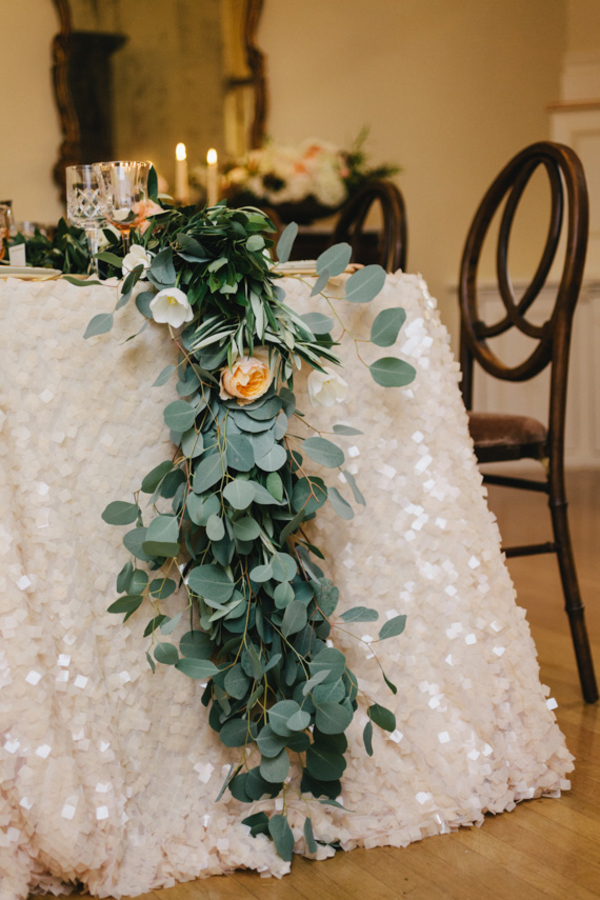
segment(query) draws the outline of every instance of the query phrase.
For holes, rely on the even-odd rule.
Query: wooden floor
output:
[[[589,900],[600,897],[600,705],[588,706],[582,702],[554,556],[512,560],[509,565],[521,603],[526,609],[539,653],[542,678],[558,701],[557,716],[570,750],[577,757],[571,790],[559,800],[543,799],[521,804],[513,812],[488,818],[482,827],[427,839],[403,849],[356,850],[319,863],[296,858],[291,875],[280,881],[246,873],[189,883],[143,895],[146,900],[296,900],[309,897],[318,900],[393,900],[406,897],[415,900],[489,900],[511,898],[522,900]],[[572,473],[569,479],[571,524],[583,597],[587,605],[588,627],[600,676],[600,567],[598,563],[600,528],[600,473]],[[497,514],[504,541],[517,542],[542,535],[547,522],[544,497],[494,487],[490,491],[490,506]]]

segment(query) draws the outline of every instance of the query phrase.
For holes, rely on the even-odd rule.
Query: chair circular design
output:
[[[512,381],[523,381],[535,376],[553,359],[557,331],[570,333],[571,322],[583,275],[588,233],[588,202],[584,171],[577,156],[569,147],[545,141],[531,145],[515,156],[498,175],[481,202],[469,231],[461,264],[459,288],[463,336],[471,353],[488,373],[497,378]],[[511,229],[520,200],[533,174],[542,165],[549,178],[551,194],[551,213],[545,247],[536,271],[527,289],[518,301],[515,296],[508,269],[508,251]],[[496,263],[499,292],[506,312],[502,320],[490,325],[484,323],[479,316],[477,288],[477,273],[483,245],[493,217],[507,196],[499,229]],[[544,286],[557,251],[565,209],[565,186],[567,195],[567,239],[564,265],[551,318],[541,326],[532,324],[525,315]],[[513,327],[539,343],[524,361],[514,366],[508,366],[491,350],[487,339],[498,336]]]

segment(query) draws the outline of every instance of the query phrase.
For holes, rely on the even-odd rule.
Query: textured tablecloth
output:
[[[0,747],[0,898],[24,898],[34,887],[58,891],[77,881],[99,896],[131,894],[244,866],[279,875],[289,870],[264,835],[253,839],[240,821],[251,812],[279,808],[275,799],[246,806],[229,797],[214,801],[235,751],[225,749],[208,725],[199,685],[165,665],[150,673],[142,633],[147,616],[134,616],[125,626],[105,609],[114,599],[115,577],[126,557],[120,529],[104,525],[99,516],[108,501],[129,498],[144,473],[173,452],[161,420],[164,404],[176,397],[173,383],[149,389],[171,352],[165,332],[153,324],[134,342],[122,342],[140,326],[133,304],[120,312],[114,332],[85,342],[81,336],[91,316],[114,307],[114,288],[78,288],[63,281],[32,283],[0,281]],[[395,711],[398,728],[391,736],[376,729],[373,758],[367,757],[360,737],[366,718],[361,706],[349,731],[348,767],[342,782],[345,811],[286,797],[299,853],[306,852],[301,827],[308,812],[318,839],[353,846],[401,845],[483,819],[484,812],[509,810],[521,799],[558,794],[573,764],[539,678],[534,645],[500,553],[498,528],[487,508],[475,463],[446,332],[421,278],[399,274],[388,277],[382,296],[368,306],[339,303],[353,334],[367,336],[376,311],[396,304],[405,307],[408,317],[393,353],[408,359],[417,369],[416,382],[403,389],[380,389],[356,360],[353,342],[346,338],[342,347],[350,400],[332,410],[313,410],[303,401],[310,423],[329,431],[332,421],[353,423],[366,434],[342,440],[350,466],[369,499],[351,522],[340,520],[328,505],[319,512],[312,534],[327,556],[326,570],[342,590],[339,610],[360,604],[378,608],[382,619],[400,612],[408,616],[405,633],[378,646],[378,656],[399,693],[391,695],[368,646],[380,625],[352,625],[334,634],[366,694]],[[327,309],[299,281],[285,279],[290,301],[300,311]]]

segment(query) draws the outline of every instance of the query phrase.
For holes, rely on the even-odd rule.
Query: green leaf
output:
[[[193,491],[197,494],[203,493],[213,486],[223,478],[223,464],[219,453],[215,453],[201,461],[195,471],[193,481]]]
[[[168,515],[160,515],[153,520],[147,530],[146,537],[143,544],[144,551],[152,555],[171,557],[176,556],[179,551],[179,525],[177,517]]]
[[[385,622],[379,632],[379,640],[383,640],[387,638],[401,634],[405,630],[406,615],[397,615]]]
[[[233,522],[233,529],[235,537],[244,541],[251,541],[256,539],[260,534],[260,525],[256,520],[249,516],[246,516]]]
[[[260,768],[260,774],[266,781],[277,784],[283,782],[289,773],[290,763],[289,757],[286,749],[283,749],[276,757],[261,757]]]
[[[308,816],[305,819],[303,830],[308,852],[312,854],[316,853],[318,848],[314,836],[313,829],[311,820]]]
[[[160,624],[160,630],[163,635],[170,635],[175,629],[178,625],[181,620],[182,616],[182,611],[181,611],[171,618],[168,618]]]
[[[268,816],[263,812],[259,812],[242,819],[242,824],[246,825],[250,827],[250,835],[255,836],[258,834],[268,834]]]
[[[383,671],[382,670],[382,674],[385,682],[387,686],[388,686],[392,693],[396,695],[398,690],[395,684],[391,682]]]
[[[294,242],[298,233],[298,225],[293,222],[286,226],[281,235],[277,244],[276,249],[277,257],[280,263],[284,263],[288,262]]]
[[[113,525],[127,525],[135,522],[140,511],[138,505],[134,503],[129,503],[121,501],[113,501],[104,510],[102,514],[102,519],[107,523]]]
[[[363,741],[366,751],[369,756],[373,756],[372,736],[373,734],[373,726],[370,720],[365,726],[363,732]]]
[[[341,614],[340,618],[346,623],[357,622],[368,622],[375,621],[379,618],[379,614],[377,610],[372,609],[362,606],[358,606],[350,609]]]
[[[291,862],[293,856],[294,844],[294,837],[286,818],[282,815],[278,814],[271,817],[268,826],[269,832],[279,855],[284,861]]]
[[[366,506],[366,501],[363,495],[357,486],[356,481],[353,475],[346,470],[342,470],[344,476],[352,491],[355,501],[361,505]]]
[[[346,665],[345,655],[335,648],[326,648],[321,651],[310,661],[309,666],[312,677],[325,669],[329,670],[329,673],[323,681],[327,683],[338,681],[343,675]]]
[[[273,598],[278,609],[283,609],[295,598],[294,590],[289,582],[283,582],[278,584],[274,591]]]
[[[233,508],[237,510],[244,510],[251,504],[255,496],[255,489],[253,484],[246,480],[237,478],[226,484],[223,490],[223,495]]]
[[[113,325],[114,317],[112,313],[105,314],[100,314],[93,317],[88,324],[83,336],[86,339],[109,332]]]
[[[165,599],[171,595],[176,589],[176,582],[170,578],[160,577],[155,579],[150,583],[149,592],[151,596],[157,599]]]
[[[226,452],[227,464],[238,471],[243,472],[248,472],[254,465],[254,453],[251,442],[243,435],[239,434],[234,434],[227,437]]]
[[[382,347],[388,347],[394,344],[398,336],[400,330],[406,319],[406,314],[404,309],[396,307],[383,310],[378,314],[373,322],[371,330],[371,342]]]
[[[347,243],[338,243],[321,253],[316,262],[316,271],[319,275],[324,269],[328,269],[331,277],[337,276],[344,272],[350,261],[352,254],[352,247]]]
[[[300,316],[301,319],[310,331],[316,335],[329,333],[335,325],[334,320],[330,317],[318,312],[311,312]]]
[[[160,386],[166,384],[177,367],[173,364],[169,364],[163,369],[151,387]]]
[[[227,672],[224,679],[224,685],[225,689],[230,696],[236,699],[243,699],[246,695],[251,683],[250,680],[243,670],[242,665],[238,664]]]
[[[271,579],[273,572],[271,563],[255,566],[249,573],[252,580],[258,583],[263,583]]]
[[[279,536],[279,542],[282,547],[289,536],[297,531],[300,525],[303,521],[306,515],[305,509],[301,509],[288,523],[282,530]]]
[[[250,252],[254,252],[262,250],[265,246],[265,242],[262,236],[258,234],[255,234],[248,238],[245,245]]]
[[[211,564],[209,565],[201,565],[193,569],[190,573],[188,579],[188,586],[195,593],[204,598],[220,603],[224,603],[231,598],[235,586],[225,571],[221,567]]]
[[[346,762],[343,755],[327,750],[313,743],[309,748],[306,755],[306,764],[310,775],[322,782],[336,781],[342,776],[346,766]]]
[[[326,502],[328,494],[327,488],[323,480],[317,477],[301,478],[295,485],[292,494],[292,505],[294,510],[298,512],[303,509],[306,516],[311,515]]]
[[[120,593],[127,591],[130,582],[134,571],[133,563],[129,560],[123,567],[119,573],[116,583],[117,592]]]
[[[310,693],[311,689],[316,686],[325,680],[329,675],[331,670],[327,669],[322,669],[313,676],[303,685],[302,692],[304,696]]]
[[[299,704],[292,700],[281,700],[274,704],[269,710],[268,715],[269,723],[273,732],[284,737],[291,737],[292,731],[287,727],[287,722],[294,714],[300,710]]]
[[[297,564],[293,557],[284,552],[279,552],[271,561],[271,565],[274,579],[279,582],[288,582],[292,580],[297,573]]]
[[[204,448],[203,433],[197,432],[195,428],[191,428],[182,435],[181,448],[185,456],[192,459],[202,455]]]
[[[211,516],[219,513],[221,508],[219,499],[215,494],[203,497],[196,494],[190,494],[187,498],[187,503],[186,508],[191,521],[198,525],[205,526]]]
[[[301,601],[294,599],[286,606],[281,627],[282,633],[287,637],[300,631],[304,628],[307,622],[307,607]]]
[[[346,520],[350,520],[354,518],[354,511],[350,505],[342,496],[336,488],[332,488],[330,487],[328,491],[328,499],[337,515]]]
[[[396,728],[396,722],[395,715],[388,709],[378,704],[372,704],[367,711],[369,717],[376,725],[389,732],[393,732]]]
[[[408,384],[412,382],[416,375],[416,371],[413,366],[403,360],[391,357],[384,357],[371,364],[369,368],[374,381],[384,387],[400,387]]]
[[[324,701],[317,706],[315,722],[318,729],[324,734],[330,735],[342,733],[349,725],[352,720],[352,713],[346,708],[337,703],[330,701]]]
[[[343,451],[335,444],[321,437],[311,437],[303,441],[302,448],[313,461],[329,468],[335,468],[340,466],[344,463],[345,457]]]
[[[353,427],[342,424],[337,424],[333,426],[333,430],[335,434],[344,435],[356,435],[363,434],[363,432]]]
[[[256,465],[263,471],[269,472],[271,473],[282,468],[285,464],[287,460],[287,453],[284,447],[276,443],[268,452],[267,454],[256,460]]]
[[[179,659],[179,655],[177,649],[171,644],[169,643],[159,642],[154,649],[154,655],[156,660],[161,663],[168,665],[175,665]]]
[[[165,408],[163,416],[165,424],[174,431],[182,433],[191,428],[194,424],[196,416],[196,409],[184,400],[176,400],[171,403]]]
[[[316,296],[324,291],[330,279],[331,274],[328,268],[323,268],[311,290],[310,295],[310,299]]]
[[[281,501],[283,498],[283,483],[280,475],[276,472],[271,472],[266,479],[266,487],[269,492],[277,501]]]
[[[143,601],[143,597],[138,596],[127,595],[119,598],[108,607],[108,613],[128,613],[130,614],[137,610]]]
[[[200,659],[210,659],[214,651],[214,644],[209,635],[201,631],[190,631],[183,635],[179,644],[179,648],[182,655],[189,658]]]
[[[305,710],[301,709],[289,718],[287,722],[288,728],[293,731],[304,731],[311,724],[311,715]]]
[[[218,670],[216,666],[209,660],[188,657],[182,658],[175,664],[175,668],[194,679],[205,680],[210,678],[217,674]]]
[[[219,737],[222,743],[227,747],[233,747],[244,746],[250,740],[249,725],[248,721],[238,718],[233,718],[225,723],[219,733]]]
[[[351,275],[346,282],[345,293],[345,299],[354,303],[367,303],[372,301],[380,292],[385,284],[386,274],[384,269],[378,265],[368,265]]]
[[[97,254],[97,259],[108,263],[112,266],[118,268],[120,271],[122,268],[123,259],[115,254],[107,251],[102,251]]]
[[[220,541],[225,535],[225,527],[222,519],[217,515],[211,515],[208,520],[206,527],[206,533],[209,539],[216,542]]]
[[[148,562],[153,558],[142,548],[145,541],[147,529],[143,527],[138,527],[124,534],[123,541],[124,545],[134,557],[143,561]]]
[[[257,739],[257,744],[262,756],[267,757],[276,757],[282,750],[285,747],[287,738],[279,735],[274,732],[270,725],[266,725],[261,730]]]
[[[149,472],[143,479],[141,487],[142,492],[152,494],[166,475],[174,469],[173,462],[169,460],[161,463]]]

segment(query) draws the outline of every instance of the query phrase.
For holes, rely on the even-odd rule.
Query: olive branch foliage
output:
[[[165,366],[153,384],[162,385],[175,376],[178,398],[167,405],[163,416],[177,450],[145,476],[133,501],[112,501],[102,513],[105,523],[131,527],[122,540],[130,556],[117,577],[118,598],[108,610],[128,618],[141,609],[149,610],[147,660],[153,671],[159,662],[206,684],[202,697],[211,724],[224,745],[237,753],[222,788],[244,804],[283,795],[282,813],[257,812],[243,820],[254,834],[270,834],[282,859],[291,860],[295,840],[285,813],[288,790],[308,801],[339,806],[348,730],[358,705],[358,680],[331,639],[337,628],[378,619],[377,611],[361,605],[335,616],[340,592],[319,566],[324,554],[308,538],[303,527],[327,501],[344,520],[355,516],[350,500],[309,470],[312,462],[343,476],[355,502],[366,503],[353,476],[344,469],[344,452],[332,439],[311,435],[293,392],[294,370],[305,364],[318,370],[325,364],[340,365],[331,334],[335,319],[317,312],[298,316],[286,303],[277,269],[263,252],[272,248],[273,224],[257,208],[230,209],[223,203],[206,210],[172,208],[148,220],[152,225],[134,238],[153,255],[149,270],[138,265],[122,282],[116,309],[133,298],[147,325],[154,293],[175,285],[186,293],[195,318],[179,332],[169,330],[178,350],[177,363]],[[246,406],[219,396],[220,369],[259,346],[268,348],[274,379],[266,394]],[[346,279],[345,302],[367,303],[379,293],[386,277],[382,268],[368,265]],[[323,291],[329,278],[342,273],[351,258],[349,245],[336,245],[319,257],[313,296]],[[405,361],[386,356],[370,366],[371,376],[384,387],[407,385],[416,373]],[[403,310],[387,309],[374,318],[370,340],[383,348],[394,344],[404,319]],[[369,720],[363,735],[366,752],[373,755],[373,725],[392,733],[396,724],[393,712],[367,699]],[[276,247],[280,263],[288,260],[297,226],[287,226]],[[84,337],[110,331],[113,313],[93,317]],[[379,640],[401,634],[406,617],[398,615],[381,626]],[[161,603],[180,588],[185,606],[172,617],[164,612]],[[304,836],[309,853],[317,850],[310,817],[305,817]],[[118,271],[123,263],[115,251],[100,253],[99,260]],[[301,775],[299,788],[290,783],[291,758],[297,759]],[[361,434],[349,425],[333,425],[332,435]],[[172,638],[182,619],[190,625],[177,642]],[[144,290],[133,291],[142,276]],[[390,690],[397,690],[381,670]]]

